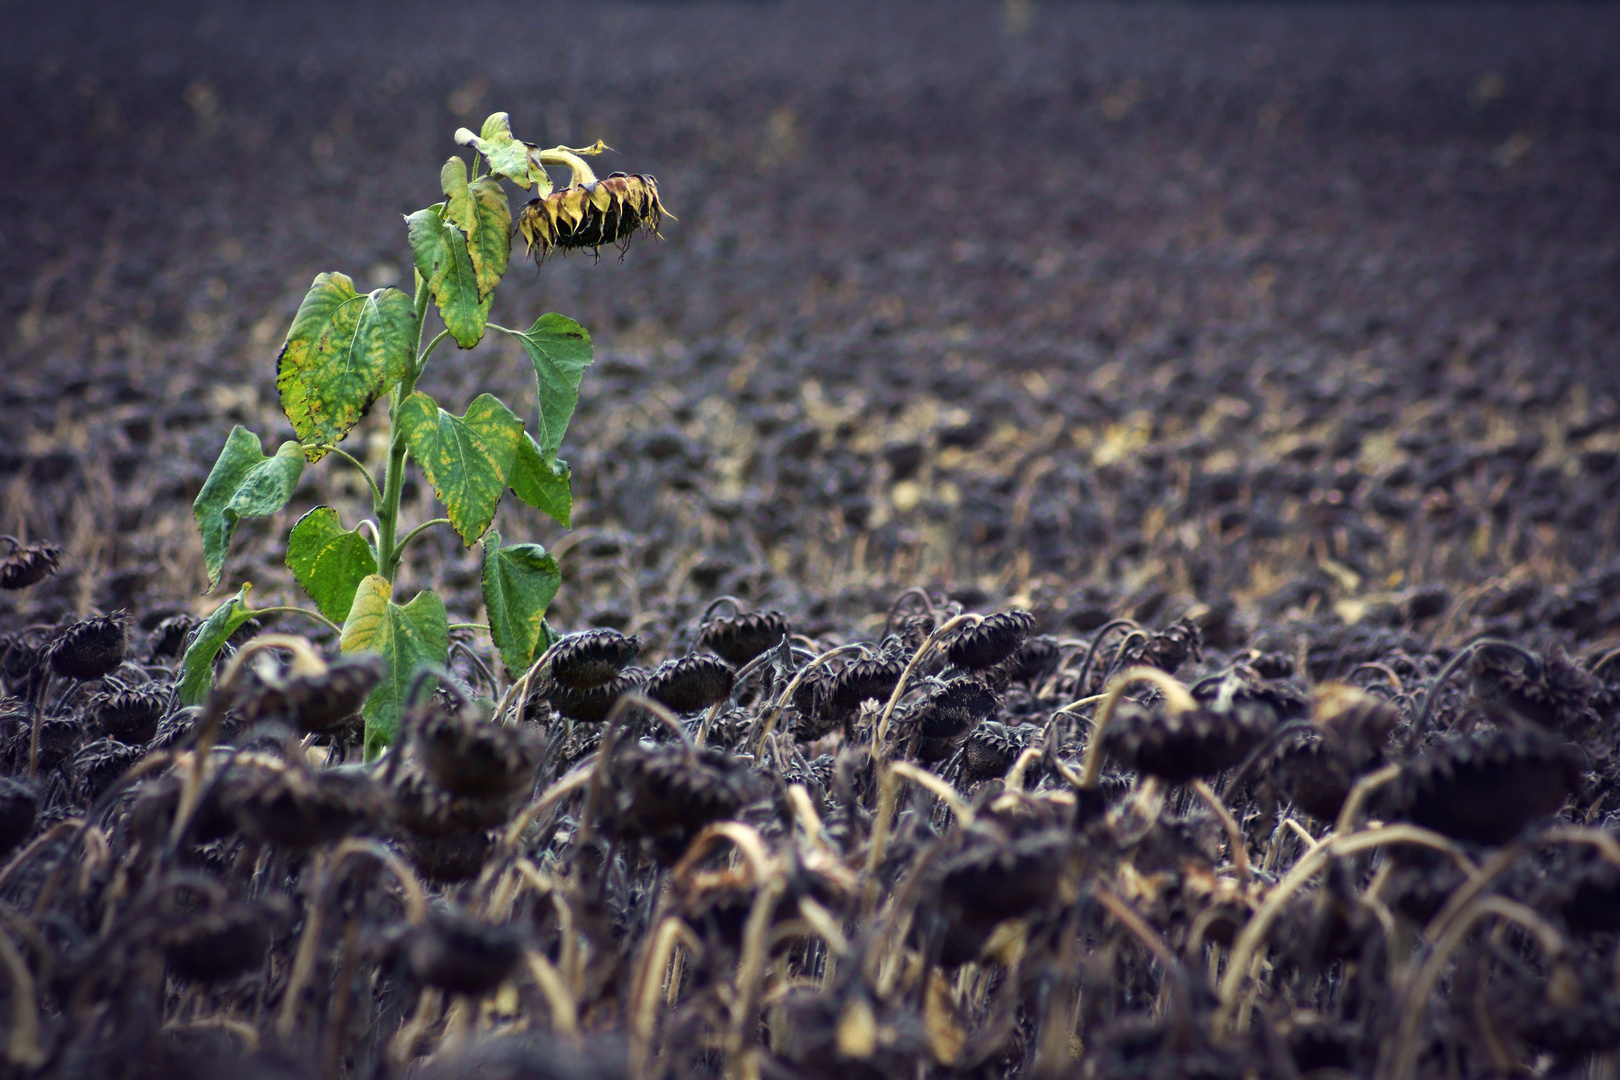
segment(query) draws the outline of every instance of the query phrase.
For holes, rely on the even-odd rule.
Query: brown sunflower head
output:
[[[531,200],[519,214],[518,227],[527,244],[529,253],[540,263],[553,250],[589,249],[595,251],[606,245],[616,245],[625,250],[636,231],[644,230],[656,236],[665,212],[661,204],[656,179],[651,175],[616,172],[605,178],[590,180],[559,189],[542,198]]]

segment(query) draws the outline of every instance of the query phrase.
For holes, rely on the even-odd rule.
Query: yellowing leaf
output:
[[[469,547],[479,539],[489,525],[512,473],[524,424],[504,404],[489,394],[479,395],[460,419],[444,411],[427,395],[418,391],[399,404],[394,421],[405,439],[410,454],[430,480],[454,527]]]
[[[495,289],[508,266],[511,247],[511,211],[504,189],[494,177],[482,177],[469,183],[464,162],[460,156],[450,157],[441,171],[441,186],[446,198],[446,216],[449,222],[459,228],[465,237],[480,299],[485,299]]]
[[[407,374],[413,361],[416,327],[413,301],[396,288],[379,289],[367,294],[357,294],[349,277],[339,273],[318,274],[300,307],[278,358],[277,385],[284,411],[304,445],[310,462],[325,455],[319,444],[332,444],[342,440],[376,400]]]
[[[448,661],[448,623],[443,601],[432,591],[422,591],[404,607],[391,603],[391,585],[379,575],[371,575],[361,580],[340,638],[340,649],[344,654],[375,653],[384,657],[388,667],[385,677],[370,694],[362,710],[365,726],[365,756],[374,759],[394,738],[416,675],[425,665],[443,667]],[[436,685],[436,678],[430,678],[423,687],[429,691]]]

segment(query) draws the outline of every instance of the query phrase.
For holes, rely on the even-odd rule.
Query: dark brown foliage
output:
[[[426,772],[438,786],[454,795],[500,800],[532,788],[543,749],[538,734],[531,728],[500,724],[485,718],[474,705],[451,709],[434,702],[418,706],[406,718],[405,725],[414,731]]]
[[[86,681],[102,678],[117,669],[124,659],[127,650],[128,622],[124,615],[116,614],[72,623],[57,634],[50,644],[48,655],[52,669],[61,677]]]
[[[554,646],[547,667],[550,679],[563,689],[581,691],[595,689],[611,683],[639,654],[643,644],[639,636],[628,636],[611,629],[596,629],[568,636]]]
[[[0,859],[26,839],[32,830],[39,807],[39,794],[37,785],[23,778],[0,776]]]
[[[1577,750],[1560,740],[1528,730],[1496,730],[1451,739],[1404,765],[1398,796],[1405,819],[1458,840],[1493,845],[1510,841],[1528,822],[1556,811],[1580,786],[1581,761]]]
[[[405,950],[412,975],[421,984],[460,994],[480,995],[494,989],[514,970],[521,956],[521,940],[512,927],[484,923],[461,913],[435,912],[422,924],[413,928],[406,941]]]
[[[109,687],[91,697],[86,704],[86,713],[91,723],[108,737],[135,746],[145,745],[155,736],[160,721],[169,703],[169,689],[154,682],[130,687]]]
[[[1176,783],[1213,775],[1239,764],[1277,722],[1269,711],[1232,709],[1220,710],[1204,705],[1179,714],[1162,708],[1146,708],[1128,703],[1119,707],[1103,736],[1107,752],[1133,769]]]
[[[56,545],[46,542],[38,542],[33,544],[18,546],[0,561],[0,590],[20,590],[33,585],[56,573],[63,550]]]
[[[1010,657],[1020,648],[1035,626],[1035,619],[1028,611],[1014,610],[990,615],[977,624],[965,628],[950,641],[946,650],[948,661],[957,667],[969,670],[976,670],[993,667]]]
[[[699,647],[710,649],[736,668],[740,667],[777,644],[792,631],[786,615],[776,611],[756,611],[739,614],[730,618],[713,619],[703,625],[699,633],[697,643]]]
[[[646,696],[665,705],[676,713],[690,713],[705,709],[725,699],[731,692],[734,673],[731,667],[718,657],[705,654],[694,654],[664,661],[651,671],[642,690]]]
[[[177,916],[159,931],[157,939],[170,969],[181,978],[204,984],[232,979],[265,962],[276,921],[276,911],[267,905],[234,901],[225,901],[201,911]]]

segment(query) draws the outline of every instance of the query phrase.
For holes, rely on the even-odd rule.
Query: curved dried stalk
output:
[[[961,626],[975,626],[982,622],[984,617],[976,614],[968,613],[954,617],[936,629],[919,647],[903,671],[887,702],[874,735],[874,749],[879,761],[883,761],[883,746],[894,711],[906,691],[910,678],[916,669],[942,641]]]
[[[792,696],[807,675],[836,657],[854,652],[867,653],[867,647],[863,644],[846,644],[827,651],[816,657],[798,671],[779,697],[770,711],[759,724],[760,729],[757,735],[750,735],[751,752],[757,755],[763,746],[765,739],[773,730],[781,714],[792,700]]]
[[[719,821],[706,826],[692,841],[680,860],[670,872],[672,882],[683,885],[697,864],[722,840],[730,841],[742,856],[749,867],[751,877],[748,886],[755,887],[777,874],[779,866],[756,829],[741,822],[733,821]]]
[[[1194,791],[1220,819],[1226,831],[1235,871],[1240,885],[1247,885],[1250,875],[1250,866],[1243,834],[1238,823],[1219,795],[1202,779],[1195,779],[1192,784]]]
[[[1596,847],[1606,860],[1620,867],[1620,843],[1604,831],[1576,826],[1553,826],[1533,836],[1505,847],[1485,863],[1451,897],[1425,928],[1423,936],[1433,941],[1447,932],[1451,923],[1475,898],[1533,848],[1542,844],[1585,843]]]
[[[630,1076],[639,1078],[645,1076],[657,1030],[657,1010],[662,996],[659,989],[681,935],[682,923],[680,916],[671,914],[659,921],[632,987],[631,1007]]]
[[[1088,790],[1096,788],[1103,761],[1102,743],[1105,732],[1111,722],[1126,689],[1135,682],[1147,682],[1161,690],[1166,699],[1166,708],[1175,714],[1197,709],[1197,702],[1180,682],[1162,670],[1147,666],[1135,666],[1121,672],[1109,683],[1101,707],[1092,722],[1092,732],[1087,747],[1081,775],[1082,787]]]
[[[1225,974],[1218,987],[1220,1003],[1215,1022],[1216,1030],[1226,1027],[1233,1019],[1238,996],[1248,977],[1250,968],[1272,925],[1289,899],[1324,866],[1329,859],[1396,843],[1416,844],[1433,848],[1451,856],[1469,876],[1479,874],[1478,870],[1457,845],[1439,834],[1412,825],[1389,825],[1338,838],[1329,837],[1304,855],[1267,896],[1245,925],[1233,945]]]
[[[1541,916],[1527,906],[1500,896],[1478,897],[1460,912],[1418,971],[1395,1011],[1401,1019],[1391,1054],[1388,1075],[1397,1080],[1406,1080],[1415,1075],[1419,1036],[1426,1009],[1446,965],[1477,922],[1490,914],[1518,923],[1537,938],[1549,959],[1557,959],[1565,950],[1565,943],[1561,934]]]
[[[556,1033],[572,1038],[577,1034],[577,1006],[572,995],[557,969],[539,950],[530,949],[525,951],[524,958],[531,975],[547,1001],[553,1029]]]
[[[568,795],[589,783],[594,771],[598,755],[593,754],[548,787],[546,791],[517,814],[503,835],[502,846],[507,849],[515,848],[523,832],[537,816]]]
[[[40,1044],[40,1028],[38,1007],[33,977],[22,956],[12,943],[8,934],[0,931],[0,968],[5,969],[9,982],[10,1012],[10,1031],[6,1041],[5,1057],[13,1064],[25,1069],[34,1069],[44,1064],[47,1056]]]
[[[727,1050],[732,1076],[758,1076],[757,1038],[748,1038],[750,1030],[757,1029],[761,979],[765,968],[767,932],[778,900],[786,884],[778,876],[767,881],[756,893],[744,930],[742,952],[733,989],[734,999]]]
[[[1355,783],[1346,797],[1332,831],[1334,835],[1348,835],[1363,804],[1372,791],[1395,780],[1401,774],[1401,765],[1391,764],[1360,777]]]
[[[928,615],[932,617],[937,617],[937,611],[931,597],[925,589],[919,586],[913,586],[906,589],[899,594],[892,604],[885,622],[882,637],[886,637],[891,633],[895,617],[904,601],[912,597],[916,597],[922,600]]]
[[[402,889],[408,921],[413,925],[420,925],[428,915],[426,894],[421,885],[397,855],[373,839],[349,838],[337,845],[328,857],[306,919],[288,979],[276,1025],[278,1034],[284,1038],[290,1036],[294,1028],[302,988],[313,970],[325,913],[338,884],[343,863],[352,856],[369,856],[383,865],[396,878]]]
[[[1499,639],[1481,638],[1467,644],[1457,651],[1441,668],[1430,683],[1406,744],[1408,751],[1416,748],[1426,732],[1440,692],[1452,674],[1477,652],[1486,649],[1495,649],[1510,652],[1525,662],[1531,672],[1539,674],[1541,667],[1539,659],[1518,645]]]
[[[971,808],[964,803],[953,786],[933,773],[906,762],[893,762],[888,767],[891,772],[924,788],[939,797],[951,810],[959,825],[965,827],[973,825],[975,815]]]
[[[1004,778],[1005,787],[1009,791],[1021,791],[1023,787],[1024,775],[1030,763],[1040,758],[1045,752],[1045,748],[1038,746],[1029,746],[1021,751]]]

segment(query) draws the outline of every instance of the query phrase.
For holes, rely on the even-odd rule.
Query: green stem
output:
[[[451,334],[446,328],[435,336],[429,343],[418,359],[417,368],[418,373],[425,368],[426,362],[441,342]]]
[[[382,500],[382,494],[368,468],[360,461],[349,453],[334,445],[326,444],[319,448],[338,456],[353,464],[363,475],[372,493],[375,513]]]
[[[453,524],[448,517],[440,517],[422,523],[414,528],[401,539],[391,554],[391,560],[396,566],[401,561],[406,547],[420,534],[432,527],[440,525]]]
[[[295,606],[285,605],[251,609],[252,615],[291,614],[301,615],[319,622],[335,633],[341,635],[342,627],[315,611]]]
[[[430,294],[425,280],[419,272],[415,273],[416,289],[414,301],[415,335],[412,352],[418,357],[402,379],[390,392],[389,414],[391,433],[389,453],[383,492],[377,511],[379,531],[379,574],[392,585],[398,566],[399,546],[395,543],[407,447],[405,438],[397,422],[397,412],[401,403],[414,392],[415,383],[427,354],[421,352],[422,335],[430,300]]]
[[[488,632],[490,628],[487,624],[475,623],[450,623],[447,628],[451,631],[462,630],[468,630],[484,632]]]

